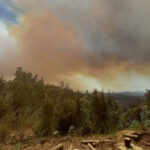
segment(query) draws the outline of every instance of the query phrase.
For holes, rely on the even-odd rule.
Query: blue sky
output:
[[[1,1],[0,2],[0,20],[3,20],[4,22],[7,21],[5,22],[17,23],[17,16],[15,10],[14,12],[12,8],[10,4],[9,6],[7,1],[7,4],[5,1],[5,3]],[[11,2],[8,3],[11,4]]]

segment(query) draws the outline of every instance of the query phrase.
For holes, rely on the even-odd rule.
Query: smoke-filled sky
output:
[[[5,76],[8,79],[12,78],[17,66],[21,66],[24,70],[32,72],[44,78],[47,83],[58,84],[61,80],[69,83],[70,87],[76,90],[91,90],[95,88],[99,90],[122,91],[143,91],[150,87],[150,5],[150,1],[146,0],[62,0],[0,0],[0,74]]]

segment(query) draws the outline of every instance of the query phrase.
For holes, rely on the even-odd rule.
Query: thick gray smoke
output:
[[[133,81],[134,87],[138,79],[141,80],[140,85],[144,86],[150,74],[150,58],[149,60],[150,52],[150,16],[149,18],[150,10],[150,1],[146,0],[91,0],[36,0],[12,0],[10,7],[19,14],[19,24],[9,26],[9,32],[15,40],[16,44],[15,50],[20,53],[15,56],[16,51],[13,53],[14,66],[20,65],[27,70],[39,74],[47,79],[47,81],[56,81],[70,78],[76,80],[74,76],[79,74],[83,76],[79,80],[85,76],[94,79],[93,83],[98,82],[104,87],[112,87],[115,89],[124,89],[131,86],[125,83],[129,79]],[[3,56],[3,60],[7,60],[8,60],[9,56]],[[118,87],[113,87],[114,83],[118,83]],[[7,4],[9,4],[9,0],[7,0]],[[10,66],[12,66],[13,62],[12,61]],[[2,63],[6,65],[5,61]],[[8,67],[10,63],[7,62]]]

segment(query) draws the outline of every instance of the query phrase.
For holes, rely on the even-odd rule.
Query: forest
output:
[[[43,79],[39,79],[38,75],[33,75],[32,73],[24,71],[22,68],[18,67],[14,75],[14,80],[6,80],[2,75],[0,78],[0,139],[4,140],[10,131],[17,131],[23,128],[29,128],[33,130],[37,137],[44,137],[48,136],[57,135],[64,136],[69,134],[78,135],[105,134],[113,133],[125,129],[144,129],[150,127],[150,92],[148,89],[145,93],[146,100],[138,104],[132,105],[133,106],[126,109],[122,107],[112,93],[106,93],[102,91],[94,90],[91,92],[86,91],[86,92],[75,91],[70,88],[68,84],[66,84],[62,81],[59,86],[57,86],[45,83]]]

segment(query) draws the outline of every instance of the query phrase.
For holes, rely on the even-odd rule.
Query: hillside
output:
[[[114,94],[116,99],[122,106],[122,107],[127,108],[129,108],[127,107],[133,104],[136,104],[144,101],[145,99],[145,92],[122,92],[120,93],[116,93]]]
[[[109,135],[100,135],[84,136],[84,137],[72,135],[72,136],[61,137],[57,137],[37,138],[29,137],[25,139],[26,138],[20,137],[18,134],[17,136],[14,134],[13,138],[9,139],[9,143],[8,141],[7,144],[0,144],[0,150],[130,150],[149,150],[150,148],[149,142],[150,138],[150,131],[139,131],[129,130],[125,130],[123,131],[115,133],[117,134]],[[124,141],[130,136],[129,141],[130,139],[130,145],[128,148]]]
[[[33,74],[29,72],[25,72],[22,68],[17,68],[15,75],[13,80],[6,80],[1,76],[0,81],[0,143],[5,145],[7,141],[8,142],[13,143],[17,141],[17,143],[22,142],[26,144],[34,143],[36,141],[29,140],[43,139],[51,137],[66,137],[74,135],[78,137],[88,137],[91,135],[109,135],[125,129],[146,129],[150,127],[150,91],[147,91],[145,96],[147,101],[144,105],[136,102],[139,100],[144,100],[144,93],[131,92],[115,93],[117,94],[107,93],[102,92],[104,91],[93,90],[93,92],[85,92],[75,91],[71,89],[68,85],[63,82],[60,83],[60,86],[55,86],[44,82],[44,79],[39,79],[37,75],[33,75]],[[137,104],[133,107],[126,107],[133,103]],[[127,109],[122,109],[121,105]],[[77,142],[75,139],[75,143]]]

